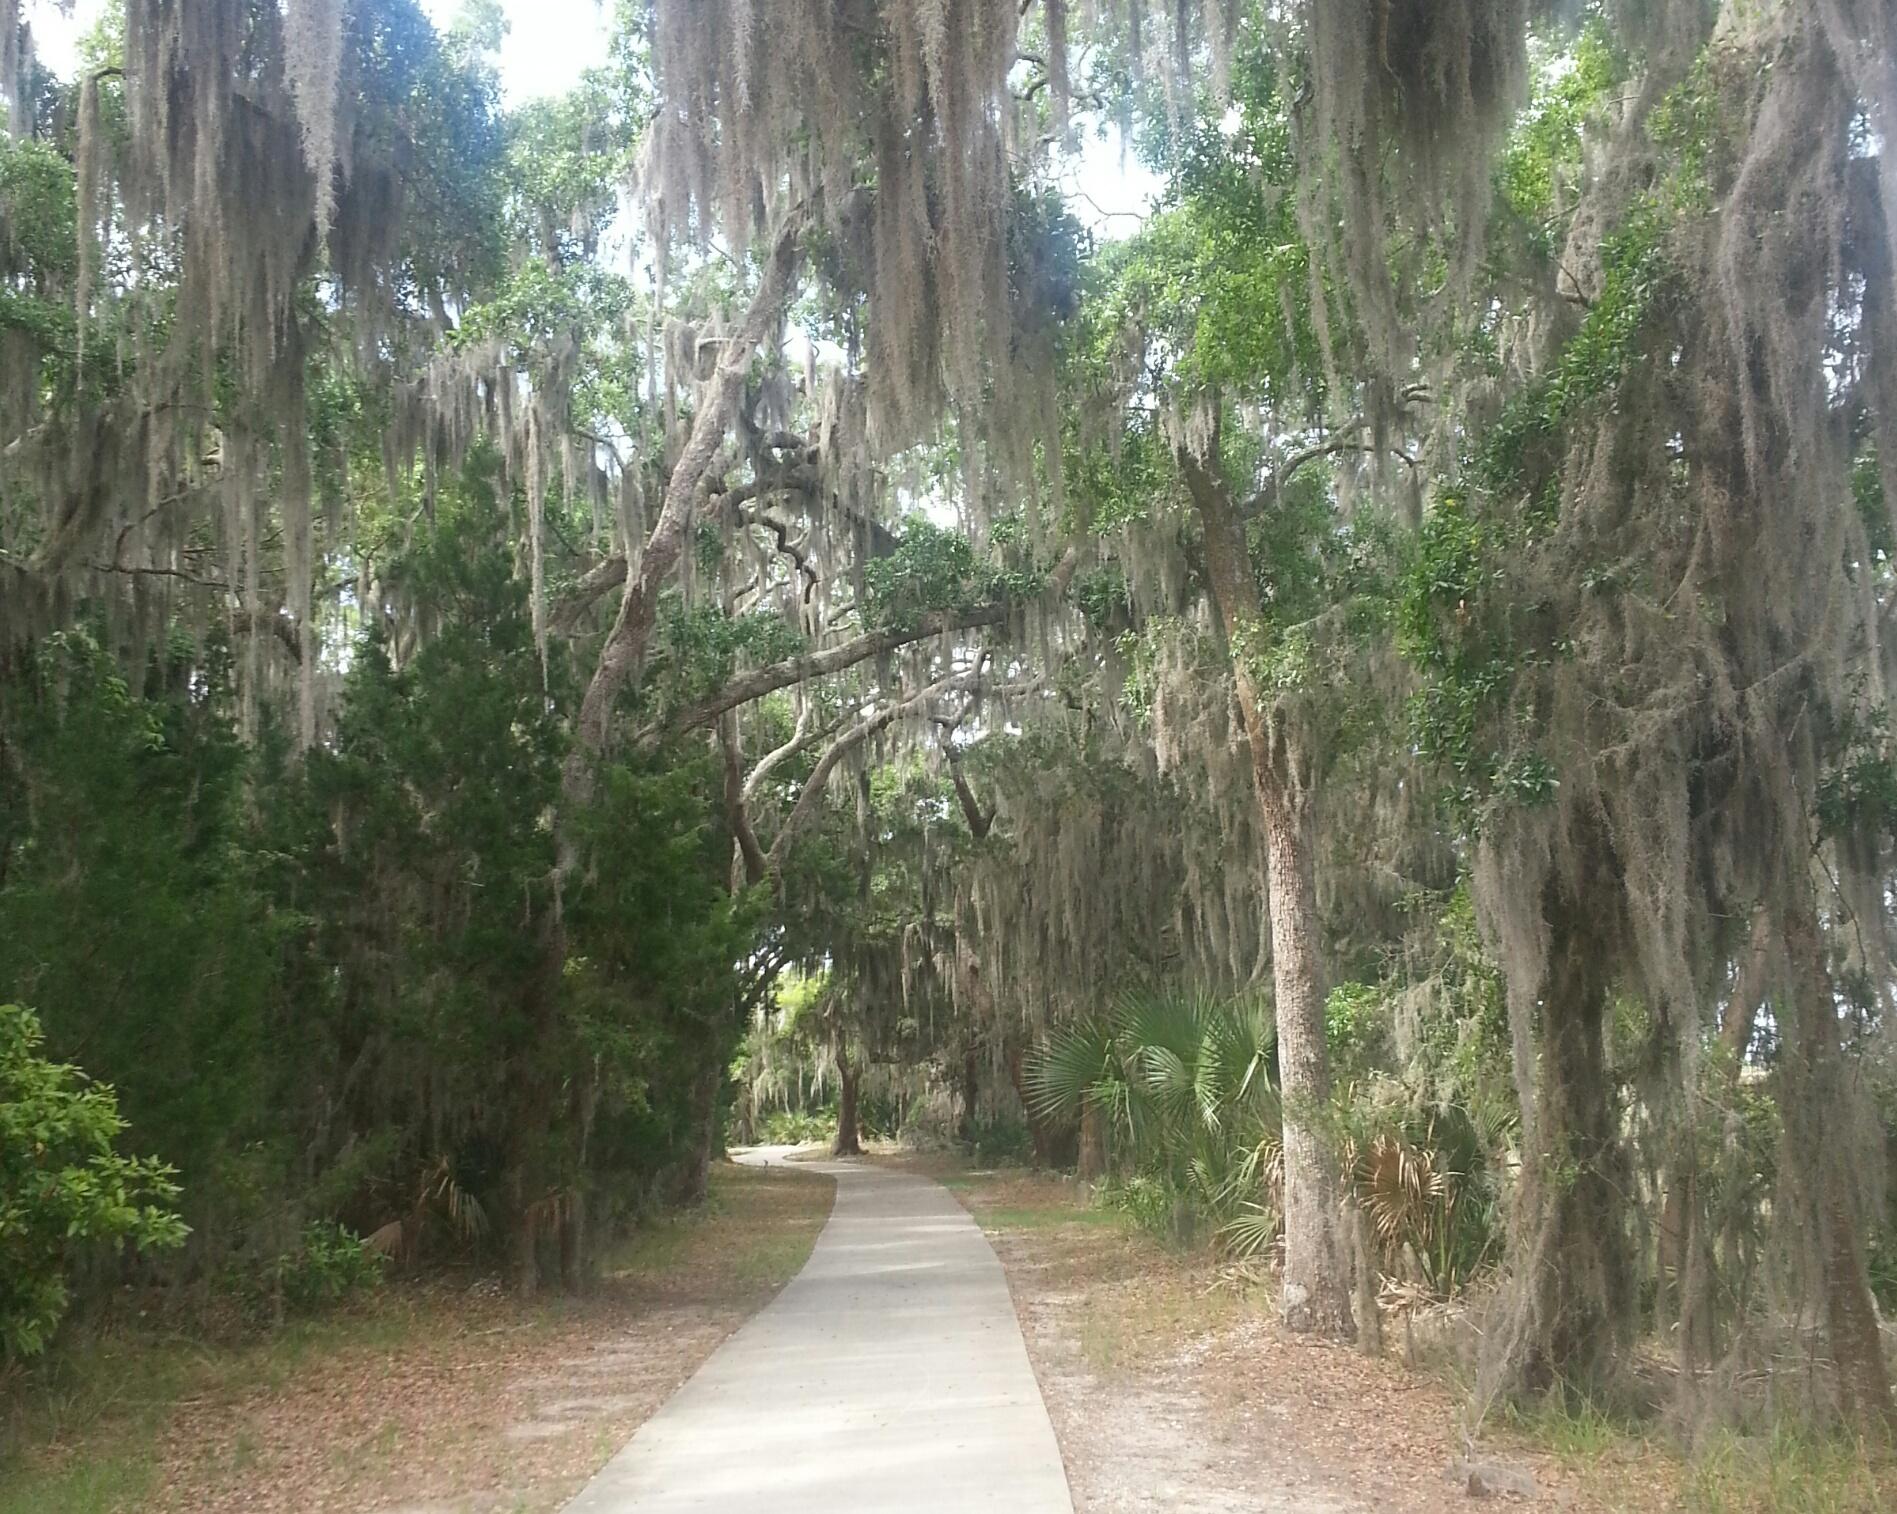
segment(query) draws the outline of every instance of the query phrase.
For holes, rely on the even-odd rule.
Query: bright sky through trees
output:
[[[584,69],[604,56],[611,9],[595,0],[498,0],[509,29],[498,58],[503,91],[508,106],[560,93],[572,86]],[[1118,238],[1132,234],[1148,208],[1161,182],[1113,140],[1088,140],[1079,156],[1060,178],[1076,215],[1103,237]],[[46,0],[24,0],[40,56],[58,75],[69,76],[74,68],[77,41],[98,22],[105,0],[76,0],[68,13]],[[422,9],[445,31],[462,8],[463,0],[421,0]]]

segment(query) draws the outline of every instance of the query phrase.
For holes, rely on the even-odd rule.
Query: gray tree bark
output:
[[[1288,722],[1276,718],[1253,672],[1251,655],[1264,628],[1262,605],[1237,504],[1217,471],[1216,457],[1208,463],[1182,451],[1179,457],[1200,519],[1208,578],[1231,649],[1238,701],[1248,742],[1256,796],[1267,843],[1277,1033],[1282,1093],[1286,1245],[1282,1297],[1283,1319],[1288,1330],[1353,1340],[1351,1240],[1343,1228],[1343,1188],[1336,1155],[1320,1128],[1330,1089],[1314,870],[1308,763]]]

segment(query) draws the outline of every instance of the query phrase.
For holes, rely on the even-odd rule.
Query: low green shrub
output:
[[[1229,1000],[1203,993],[1176,993],[1139,989],[1095,1017],[1054,1029],[1031,1055],[1026,1066],[1027,1106],[1048,1122],[1078,1125],[1089,1113],[1104,1121],[1119,1197],[1111,1199],[1154,1233],[1183,1239],[1205,1229],[1218,1233],[1236,1219],[1277,1205],[1281,1176],[1281,1112],[1274,1082],[1275,1034],[1268,1010],[1256,999]]]
[[[178,1193],[172,1169],[153,1160],[123,1156],[114,1147],[125,1128],[112,1087],[91,1083],[78,1068],[50,1061],[39,1052],[44,1038],[36,1015],[21,1005],[0,1005],[0,1360],[37,1355],[44,1350],[70,1305],[69,1269],[81,1250],[92,1247],[171,1248],[182,1243],[188,1228],[168,1206]]]
[[[1018,1118],[996,1116],[975,1122],[966,1143],[975,1162],[984,1166],[1026,1165],[1033,1156],[1032,1138],[1026,1124]]]
[[[317,1220],[306,1225],[295,1246],[273,1258],[247,1277],[241,1290],[254,1311],[274,1316],[315,1314],[337,1306],[378,1286],[383,1278],[387,1257],[370,1243],[339,1224]]]
[[[1103,1192],[1103,1202],[1129,1216],[1140,1229],[1168,1242],[1192,1240],[1198,1230],[1200,1217],[1191,1194],[1160,1174],[1139,1173],[1111,1182]]]
[[[774,1110],[760,1119],[757,1126],[757,1143],[767,1145],[793,1145],[826,1144],[835,1138],[837,1127],[837,1111],[833,1107],[826,1109],[804,1110]]]

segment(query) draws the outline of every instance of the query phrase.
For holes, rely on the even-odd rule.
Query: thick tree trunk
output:
[[[1851,1177],[1853,1154],[1836,997],[1809,878],[1796,866],[1788,866],[1782,920],[1793,1013],[1779,1070],[1784,1166],[1794,1188],[1790,1196],[1799,1223],[1806,1227],[1821,1289],[1827,1341],[1836,1371],[1840,1413],[1857,1430],[1882,1437],[1897,1429],[1897,1422],[1875,1309],[1869,1290],[1865,1251],[1865,1225]]]
[[[694,1078],[690,1115],[691,1141],[682,1164],[675,1192],[676,1201],[683,1206],[694,1206],[705,1201],[709,1191],[709,1173],[716,1140],[718,1093],[722,1075],[717,1064],[706,1064]]]
[[[509,1201],[509,1262],[516,1294],[525,1301],[536,1295],[540,1279],[539,1252],[547,1205],[542,1202],[550,1183],[547,1155],[554,1126],[553,1103],[547,1078],[538,1064],[539,1047],[530,1046],[513,1051],[514,1068],[505,1086],[511,1103],[504,1185]],[[535,1005],[535,1022],[545,1024],[548,1016]]]
[[[1541,1051],[1528,1121],[1512,1233],[1511,1277],[1500,1326],[1491,1330],[1484,1376],[1489,1386],[1504,1393],[1538,1396],[1558,1387],[1598,1383],[1611,1372],[1633,1321],[1633,1289],[1626,1234],[1626,1196],[1632,1186],[1620,1151],[1617,1122],[1606,1069],[1604,1028],[1608,1005],[1601,944],[1580,923],[1564,918],[1565,904],[1551,899],[1547,906],[1553,938],[1541,1009]]]
[[[569,1291],[581,1291],[591,1284],[593,1273],[586,1170],[599,1095],[596,1063],[577,1079],[569,1117],[579,1136],[570,1193],[560,1215],[560,1262],[562,1286]]]
[[[1308,788],[1303,781],[1304,759],[1293,732],[1274,719],[1252,668],[1265,627],[1240,512],[1216,469],[1184,453],[1180,458],[1201,522],[1208,578],[1231,647],[1237,696],[1250,750],[1256,796],[1267,845],[1277,1034],[1282,1091],[1286,1247],[1282,1299],[1286,1328],[1345,1339],[1354,1338],[1352,1248],[1344,1227],[1339,1164],[1321,1128],[1330,1090]]]
[[[833,1143],[832,1154],[839,1157],[861,1155],[858,1109],[858,1091],[860,1071],[850,1060],[846,1049],[839,1045],[837,1056],[840,1092],[837,1134]]]
[[[972,1145],[976,1137],[978,1116],[980,1053],[979,1043],[971,1036],[964,1048],[961,1083],[960,1136],[964,1142]]]
[[[514,1292],[522,1301],[529,1301],[537,1295],[539,1278],[538,1249],[540,1216],[528,1196],[524,1173],[517,1167],[508,1185],[513,1210],[509,1238],[509,1267],[512,1274]]]
[[[1035,1166],[1046,1168],[1064,1167],[1077,1156],[1075,1133],[1070,1126],[1064,1131],[1057,1131],[1036,1114],[1027,1096],[1024,1065],[1025,1051],[1020,1035],[1011,1032],[1004,1041],[1004,1054],[1011,1086],[1024,1112]]]
[[[1336,1158],[1320,1126],[1330,1095],[1323,992],[1318,959],[1316,896],[1305,817],[1296,812],[1282,788],[1267,800],[1263,773],[1258,774],[1268,836],[1277,1036],[1283,1103],[1286,1250],[1283,1286],[1283,1316],[1288,1329],[1347,1339],[1354,1335],[1350,1246],[1341,1221],[1342,1188]],[[1263,720],[1247,718],[1248,736],[1255,750],[1266,737]],[[1255,771],[1268,764],[1254,756]]]

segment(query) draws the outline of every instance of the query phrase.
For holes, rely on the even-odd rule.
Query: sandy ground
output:
[[[1084,1193],[1068,1181],[1020,1174],[958,1174],[953,1164],[934,1164],[989,1233],[1006,1269],[1030,1353],[1063,1449],[1078,1514],[1361,1514],[1361,1510],[1430,1514],[1469,1507],[1469,1466],[1486,1482],[1488,1496],[1530,1510],[1611,1508],[1580,1488],[1557,1458],[1512,1444],[1462,1445],[1456,1395],[1388,1358],[1371,1360],[1355,1350],[1309,1343],[1287,1335],[1275,1323],[1267,1290],[1222,1274],[1209,1258],[1177,1252],[1088,1207]]]

